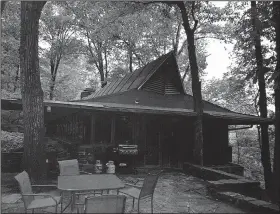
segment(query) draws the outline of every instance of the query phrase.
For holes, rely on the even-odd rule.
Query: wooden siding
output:
[[[169,79],[167,82],[166,80],[165,87],[165,95],[173,95],[180,94],[180,92],[174,84],[175,83],[172,83]]]
[[[160,94],[164,94],[164,78],[163,76],[158,74],[158,75],[153,76],[148,82],[144,85],[143,90],[154,92]]]

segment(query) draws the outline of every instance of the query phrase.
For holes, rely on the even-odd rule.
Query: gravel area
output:
[[[215,199],[208,195],[207,196],[206,185],[204,181],[195,177],[186,175],[186,174],[176,172],[170,173],[163,173],[159,179],[155,190],[154,199],[154,213],[243,213],[245,212],[233,206]],[[2,188],[2,204],[1,202],[2,213],[24,213],[24,206],[17,189],[10,186],[11,179],[6,178],[14,174],[9,174],[9,176],[4,176],[4,181],[2,178],[1,190]],[[150,204],[150,200],[148,199],[140,202],[140,213],[151,213]],[[137,213],[137,201],[134,208],[132,206],[132,199],[127,197],[126,209],[126,213]],[[130,181],[136,178],[138,176],[121,175],[123,176],[118,176],[124,181]],[[37,210],[34,212],[46,213],[50,213],[54,212],[54,208],[47,208],[42,210]],[[69,202],[69,194],[65,194],[63,202],[64,206]],[[59,190],[53,190],[48,192],[44,190],[45,193],[50,193],[55,195],[59,195]],[[65,212],[70,213],[69,207]]]

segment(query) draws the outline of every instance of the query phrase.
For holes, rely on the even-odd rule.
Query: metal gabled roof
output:
[[[86,100],[99,97],[131,90],[132,89],[136,89],[142,86],[157,70],[165,61],[165,60],[169,58],[173,52],[169,52],[171,53],[166,54],[138,69],[133,72],[126,75],[122,78],[120,78],[113,80],[113,81],[97,91],[93,94],[83,98],[83,100]]]

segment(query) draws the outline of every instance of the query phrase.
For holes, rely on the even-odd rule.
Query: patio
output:
[[[184,213],[188,212],[193,213],[245,213],[241,210],[223,202],[217,200],[208,195],[206,191],[206,185],[204,181],[198,178],[177,172],[169,172],[161,174],[156,187],[154,198],[154,213]],[[24,205],[20,198],[18,191],[12,183],[12,178],[15,174],[8,173],[10,174],[2,174],[2,184],[1,188],[2,198],[1,207],[2,213],[24,213]],[[150,213],[150,200],[140,202],[140,211],[143,213]],[[135,209],[132,209],[132,199],[128,197],[126,204],[126,213],[137,213],[136,209],[137,205],[135,203]],[[125,181],[130,181],[136,178],[135,175],[120,175],[121,180]],[[54,212],[54,208],[46,208],[39,212],[49,213]],[[69,195],[64,195],[63,204],[65,206],[69,199]],[[53,190],[52,192],[58,195],[59,191]],[[70,209],[68,209],[64,212],[70,213]],[[144,176],[138,175],[139,178]],[[52,181],[54,184],[56,181]]]

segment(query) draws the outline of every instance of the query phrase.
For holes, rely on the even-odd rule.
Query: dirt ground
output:
[[[245,212],[233,206],[217,200],[208,195],[207,194],[205,181],[192,176],[177,172],[170,172],[161,174],[156,187],[154,197],[154,213],[245,213]],[[2,213],[24,213],[24,206],[19,193],[16,182],[12,177],[16,174],[6,173],[1,175],[1,190],[2,196],[1,209]],[[150,204],[150,200],[149,199],[140,202],[140,213],[151,213]],[[126,204],[126,213],[137,213],[137,203],[132,208],[132,199],[128,197]],[[46,213],[50,213],[54,212],[54,208],[50,207],[42,210],[35,210],[35,212]],[[123,175],[119,177],[124,181],[135,179],[135,176]],[[61,193],[57,190],[50,190],[52,191],[42,190],[46,193],[57,195]],[[66,193],[63,200],[63,207],[68,203],[70,198]],[[65,210],[65,213],[71,213],[69,208]],[[55,181],[51,182],[55,184]]]

